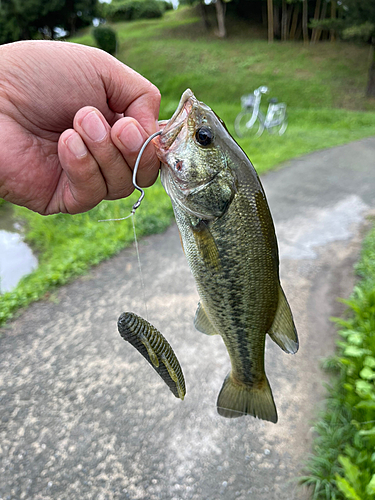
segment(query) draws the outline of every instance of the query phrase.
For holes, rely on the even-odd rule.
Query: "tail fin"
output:
[[[230,373],[225,379],[217,401],[217,410],[220,415],[227,418],[234,418],[248,414],[261,419],[276,423],[278,419],[276,408],[269,383],[265,374],[263,382],[254,386],[246,385],[235,381]]]

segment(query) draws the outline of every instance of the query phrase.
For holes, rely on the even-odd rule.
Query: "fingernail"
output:
[[[83,119],[81,123],[82,128],[90,139],[95,142],[100,142],[105,138],[107,134],[107,130],[102,121],[94,110],[86,115]]]
[[[127,150],[131,152],[135,152],[139,151],[143,144],[144,140],[140,132],[137,127],[133,123],[129,123],[122,131],[119,137],[121,143],[125,146]]]
[[[87,155],[87,149],[83,141],[79,135],[77,134],[79,133],[74,133],[66,140],[66,144],[69,149],[73,155],[77,157],[78,159],[82,158]]]

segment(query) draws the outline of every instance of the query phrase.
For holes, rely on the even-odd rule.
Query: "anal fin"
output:
[[[268,332],[272,340],[285,352],[293,354],[297,352],[299,345],[298,337],[291,310],[281,286],[279,286],[279,301],[273,324],[269,332]]]

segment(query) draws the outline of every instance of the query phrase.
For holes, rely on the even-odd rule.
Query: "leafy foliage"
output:
[[[302,482],[312,485],[314,490],[313,499],[323,499],[370,500],[375,498],[375,329],[375,226],[365,241],[361,258],[356,268],[362,279],[355,288],[350,299],[342,301],[349,307],[350,316],[346,318],[336,318],[335,321],[340,328],[339,333],[341,338],[338,342],[338,353],[325,363],[336,371],[329,393],[326,410],[315,427],[318,436],[314,445],[314,457],[310,458],[308,466],[308,475],[302,478]]]
[[[152,18],[161,18],[165,9],[165,4],[156,0],[127,0],[122,2],[114,2],[105,6],[104,14],[107,19],[112,22],[135,20],[145,18],[151,19]]]
[[[370,1],[364,2],[361,0],[344,0],[341,4],[341,16],[337,18],[313,19],[310,22],[310,27],[317,27],[328,30],[333,29],[344,39],[355,39],[367,41],[371,41],[371,39],[375,34],[375,2]]]
[[[92,30],[93,36],[98,47],[112,55],[115,54],[117,46],[117,38],[116,33],[112,27],[108,26],[99,25]]]
[[[158,0],[158,2],[161,6],[164,12],[169,10],[173,10],[173,4],[170,2],[166,0]]]
[[[59,27],[63,28],[71,33],[75,33],[76,29],[89,25],[96,14],[97,10],[97,0],[50,0],[46,2],[43,0],[2,0],[0,3],[0,44],[25,39],[29,39],[37,37],[42,33],[52,38],[54,37],[54,28]]]

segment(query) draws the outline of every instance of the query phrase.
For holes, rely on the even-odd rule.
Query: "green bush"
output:
[[[109,4],[106,10],[106,18],[112,22],[127,21],[145,18],[158,18],[162,17],[164,11],[164,7],[163,3],[156,0],[129,0],[119,3],[113,3]]]
[[[158,0],[158,4],[160,4],[164,12],[169,10],[173,10],[173,5],[172,3],[167,1],[168,0]]]
[[[94,38],[98,47],[103,50],[113,55],[116,53],[117,42],[117,38],[116,33],[111,27],[107,26],[100,25],[94,28],[92,32]]]
[[[141,9],[140,13],[139,18],[158,18],[162,17],[164,11],[163,7],[159,1],[153,0],[149,0],[145,1],[141,1]]]
[[[313,500],[371,500],[375,498],[375,325],[375,227],[366,238],[360,262],[356,265],[356,269],[361,278],[349,300],[343,300],[350,312],[347,318],[336,318],[340,336],[337,353],[325,362],[325,367],[335,371],[327,403],[327,408],[315,426],[317,436],[314,443],[314,456],[310,458],[308,465],[308,475],[302,478],[302,482],[313,486]]]

